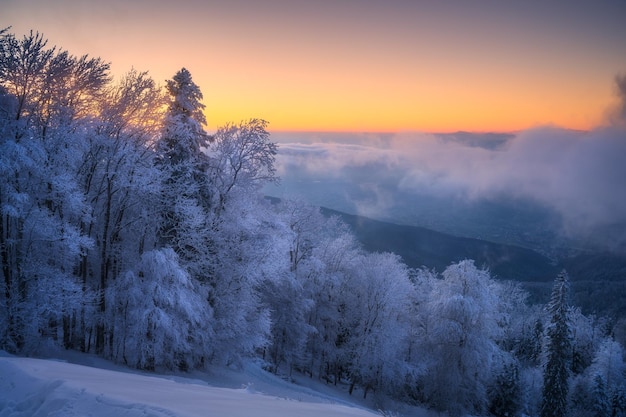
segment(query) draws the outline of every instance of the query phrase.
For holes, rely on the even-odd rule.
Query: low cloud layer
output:
[[[618,74],[615,78],[615,86],[616,94],[619,100],[614,110],[610,111],[610,120],[611,124],[621,126],[622,128],[626,128],[626,73]]]
[[[601,233],[613,242],[605,242],[610,246],[624,244],[626,237],[620,234],[626,224],[626,129],[616,124],[589,132],[581,132],[549,127],[528,130],[515,135],[446,135],[404,134],[379,136],[373,135],[344,135],[334,138],[331,134],[300,136],[297,143],[284,141],[280,144],[279,161],[283,176],[297,172],[321,179],[343,178],[352,182],[355,187],[365,188],[378,197],[360,211],[367,216],[367,210],[384,210],[397,192],[434,195],[473,201],[511,197],[531,200],[556,211],[562,219],[562,229],[568,236],[579,237]]]

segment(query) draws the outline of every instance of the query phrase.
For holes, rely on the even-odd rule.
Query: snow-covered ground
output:
[[[169,417],[214,416],[269,417],[280,416],[369,417],[382,415],[368,410],[353,397],[346,398],[341,392],[329,387],[325,391],[323,385],[312,387],[285,381],[263,371],[255,365],[247,366],[244,372],[236,372],[225,369],[212,374],[178,375],[174,376],[142,373],[115,366],[92,356],[75,356],[73,362],[15,357],[0,352],[0,417],[78,416],[105,417],[115,416],[126,417]]]

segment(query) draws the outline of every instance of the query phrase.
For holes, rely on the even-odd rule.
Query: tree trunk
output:
[[[99,300],[98,304],[100,316],[96,329],[96,334],[95,349],[97,354],[103,354],[105,346],[105,326],[104,317],[106,310],[106,288],[109,269],[108,249],[109,243],[109,228],[111,217],[111,202],[112,198],[111,179],[107,179],[107,191],[105,213],[103,221],[103,228],[100,252],[100,272],[99,295]]]

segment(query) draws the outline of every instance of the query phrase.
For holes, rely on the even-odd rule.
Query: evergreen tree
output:
[[[550,321],[547,331],[546,357],[547,361],[545,366],[541,410],[541,417],[565,417],[567,406],[569,367],[572,343],[568,318],[568,304],[567,300],[569,287],[569,280],[566,272],[562,271],[557,277],[554,284],[548,310]]]
[[[626,416],[626,390],[624,386],[625,385],[621,385],[615,389],[612,393],[611,398],[611,417],[621,417]]]
[[[207,224],[207,204],[210,199],[206,173],[208,169],[209,157],[202,151],[207,146],[209,138],[202,126],[207,123],[203,113],[204,105],[200,102],[202,95],[198,86],[194,83],[188,70],[182,68],[172,79],[167,81],[166,89],[169,94],[169,104],[164,123],[162,136],[158,144],[159,166],[164,174],[161,214],[163,218],[160,229],[160,239],[162,244],[171,246],[180,257],[184,266],[188,267],[199,258],[206,258],[207,254],[203,249],[207,246],[206,240],[198,237],[209,228]]]
[[[533,342],[532,346],[531,355],[530,354],[531,359],[535,365],[539,365],[540,361],[541,353],[541,345],[542,345],[541,341],[543,337],[544,331],[544,327],[543,323],[541,319],[537,319],[534,326],[533,331]]]
[[[203,96],[199,88],[193,81],[190,72],[183,67],[172,79],[167,81],[166,88],[170,96],[170,102],[166,116],[163,139],[161,145],[162,151],[164,151],[165,157],[169,159],[171,164],[175,164],[191,160],[200,156],[202,147],[206,147],[210,138],[202,128],[207,123],[203,112],[205,107],[201,102]]]
[[[517,363],[514,362],[504,365],[501,372],[497,375],[494,383],[489,390],[490,403],[489,410],[494,416],[513,416],[518,415],[521,405],[521,399],[522,393],[519,374],[519,367]]]
[[[606,385],[603,378],[599,375],[596,375],[594,379],[593,396],[593,417],[609,417],[610,413],[611,405],[607,394]]]

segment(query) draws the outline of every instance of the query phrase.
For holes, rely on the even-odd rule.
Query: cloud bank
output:
[[[530,200],[557,212],[562,221],[562,232],[571,237],[582,238],[602,236],[607,246],[615,247],[626,244],[626,168],[626,130],[623,125],[615,124],[588,132],[566,130],[554,127],[543,127],[525,131],[512,135],[484,135],[458,134],[438,135],[411,133],[392,135],[341,135],[335,138],[332,134],[300,136],[296,142],[281,141],[279,151],[279,164],[282,176],[292,175],[296,172],[314,178],[325,179],[342,178],[375,196],[364,204],[354,203],[361,214],[372,215],[372,211],[384,212],[395,193],[427,194],[469,201],[485,199],[512,198]]]

